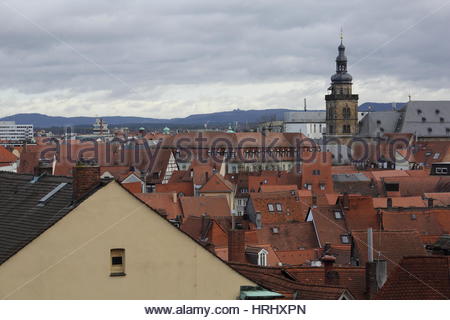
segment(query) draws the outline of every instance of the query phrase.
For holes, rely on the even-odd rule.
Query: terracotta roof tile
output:
[[[399,266],[395,267],[384,285],[378,293],[375,299],[388,300],[427,300],[450,299],[450,288],[449,265],[448,257],[436,256],[413,256],[411,257],[406,257],[402,259]]]
[[[417,231],[373,231],[373,239],[374,257],[375,259],[379,258],[387,261],[388,272],[392,271],[395,266],[399,263],[404,256],[415,255],[426,255],[426,251]],[[352,233],[355,252],[355,258],[359,259],[359,265],[364,266],[368,260],[367,231],[353,231]]]
[[[413,207],[422,207],[422,208],[427,206],[427,202],[422,199],[422,197],[418,196],[413,196],[411,197],[390,197],[392,200],[392,207],[410,208]],[[388,198],[386,197],[381,197],[377,198],[373,198],[373,207],[376,208],[387,208],[387,202]]]
[[[159,212],[163,215],[166,215],[166,219],[174,219],[182,213],[181,209],[181,205],[176,193],[158,193],[152,192],[154,193],[138,193],[134,195],[144,202],[149,206],[153,208]]]
[[[206,213],[212,217],[219,216],[229,216],[231,213],[226,196],[209,196],[187,197],[186,196],[180,198],[183,213],[185,217],[192,216],[190,215],[199,216]]]
[[[0,163],[7,163],[7,164],[16,162],[18,159],[16,156],[4,147],[1,144],[0,147]]]
[[[235,187],[231,182],[225,179],[219,174],[216,173],[206,182],[200,190],[201,193],[231,193],[234,191]]]

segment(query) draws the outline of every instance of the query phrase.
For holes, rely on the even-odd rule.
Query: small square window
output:
[[[267,204],[269,212],[273,212],[274,211],[274,207],[273,204],[269,203],[268,206]]]
[[[440,153],[438,152],[434,154],[433,159],[438,159],[440,157]]]
[[[339,210],[335,210],[334,213],[335,219],[340,220],[343,218],[342,211]]]
[[[320,190],[325,190],[325,184],[320,184]]]
[[[111,271],[110,276],[125,276],[125,249],[111,249],[110,256],[111,254]]]

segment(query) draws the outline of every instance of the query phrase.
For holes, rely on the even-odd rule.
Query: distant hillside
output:
[[[206,123],[232,123],[236,122],[243,123],[247,122],[252,123],[268,120],[282,120],[284,112],[296,110],[282,109],[250,110],[241,110],[237,109],[232,111],[192,115],[185,118],[161,119],[138,117],[116,116],[108,117],[101,117],[105,122],[111,125],[140,124],[193,125],[202,125]],[[92,125],[95,121],[95,117],[63,117],[51,116],[35,113],[17,114],[1,118],[0,121],[12,121],[23,124],[32,124],[36,127],[41,128],[72,126],[77,126]]]
[[[184,118],[160,119],[152,118],[121,116],[102,117],[105,122],[111,125],[137,125],[141,124],[164,125],[187,125],[192,126],[196,125],[200,126],[206,123],[215,124],[223,124],[239,122],[240,123],[253,123],[277,120],[282,120],[284,112],[299,110],[285,109],[247,110],[235,109],[237,110],[230,111],[202,114],[191,115]],[[32,124],[37,128],[65,127],[66,126],[91,126],[95,121],[95,117],[66,117],[52,116],[36,113],[22,113],[0,118],[0,121],[14,121],[19,124]],[[363,112],[368,111],[370,106],[372,111],[383,111],[392,110],[392,103],[382,103],[366,102],[359,106],[359,111]],[[397,103],[397,108],[403,107],[406,103]],[[307,110],[310,111],[318,111],[316,110]]]

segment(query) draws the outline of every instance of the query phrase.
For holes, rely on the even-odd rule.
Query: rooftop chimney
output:
[[[337,258],[331,255],[324,255],[321,259],[321,260],[324,265],[324,280],[325,284],[334,285],[338,285],[339,283],[339,274],[334,270],[333,266]]]
[[[73,169],[73,200],[79,200],[99,184],[100,180],[100,168],[95,160],[88,160],[80,159],[77,163]]]
[[[231,262],[246,263],[245,254],[245,231],[240,229],[234,230],[228,230],[228,261]]]
[[[178,198],[177,200],[177,194],[178,193],[174,192],[173,191],[172,196],[173,203],[177,203]]]
[[[348,209],[349,207],[349,197],[348,193],[344,193],[342,199],[342,204],[344,208],[344,209]]]
[[[387,208],[392,208],[393,204],[393,202],[392,198],[388,197],[390,198],[387,198]]]
[[[40,176],[43,174],[52,175],[53,173],[53,158],[52,160],[48,159],[40,159],[37,166],[34,169],[34,176]]]

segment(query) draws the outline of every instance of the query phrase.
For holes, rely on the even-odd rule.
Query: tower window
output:
[[[350,127],[350,125],[343,125],[343,133],[350,133],[351,132]]]
[[[111,249],[111,271],[110,276],[125,276],[125,249]]]
[[[350,117],[351,113],[350,108],[347,107],[343,109],[343,118],[346,119],[350,119]]]

